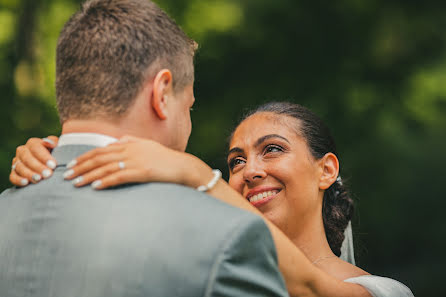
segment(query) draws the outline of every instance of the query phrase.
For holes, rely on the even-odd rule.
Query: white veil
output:
[[[354,249],[353,244],[353,237],[352,233],[351,220],[344,232],[345,237],[341,247],[341,254],[340,258],[345,261],[355,265]]]

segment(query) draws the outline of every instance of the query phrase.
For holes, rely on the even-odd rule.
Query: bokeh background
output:
[[[303,104],[318,113],[332,129],[339,148],[343,177],[348,180],[357,203],[354,225],[354,235],[359,266],[374,274],[393,277],[406,283],[417,296],[445,296],[443,287],[446,245],[445,211],[446,125],[446,1],[384,0],[342,0],[330,1],[308,0],[156,0],[158,4],[167,11],[200,46],[196,61],[196,103],[193,113],[193,131],[187,151],[197,155],[213,166],[227,171],[225,162],[226,140],[231,130],[244,112],[261,103],[273,100],[286,100]],[[8,176],[15,148],[32,136],[43,137],[50,134],[58,135],[60,129],[55,106],[55,51],[57,36],[64,23],[79,6],[79,0],[0,0],[0,91],[1,97],[0,120],[0,190],[9,187]]]

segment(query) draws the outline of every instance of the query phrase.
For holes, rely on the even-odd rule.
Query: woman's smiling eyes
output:
[[[229,168],[232,172],[233,171],[235,167],[243,163],[244,162],[246,162],[240,157],[236,157],[231,159],[230,159],[228,163]]]
[[[264,146],[262,151],[262,155],[266,157],[270,156],[274,156],[278,153],[282,153],[286,150],[281,146],[276,144],[268,144]],[[237,170],[237,166],[244,164],[246,161],[244,157],[240,156],[236,156],[236,157],[231,158],[228,162],[229,169],[232,171]]]
[[[284,148],[279,145],[273,144],[269,144],[265,146],[264,151],[265,154],[268,153],[283,152],[284,150]]]

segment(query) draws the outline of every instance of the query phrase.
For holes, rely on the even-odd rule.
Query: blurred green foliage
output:
[[[297,0],[157,0],[158,4],[168,12],[200,46],[196,61],[196,105],[193,114],[193,131],[188,150],[202,158],[214,167],[226,169],[225,156],[227,136],[243,113],[261,103],[273,100],[285,100],[297,102],[313,109],[329,124],[337,141],[344,179],[348,180],[357,202],[354,232],[360,266],[372,273],[396,278],[404,282],[419,296],[441,296],[441,288],[446,229],[442,219],[446,204],[442,180],[446,162],[446,32],[446,1],[380,0],[341,0],[335,1]],[[16,147],[32,136],[58,135],[60,130],[55,105],[55,50],[58,33],[69,16],[78,8],[80,0],[0,0],[0,90],[2,101],[1,110],[0,189],[9,188],[8,175]]]

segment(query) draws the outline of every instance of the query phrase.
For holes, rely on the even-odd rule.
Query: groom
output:
[[[278,270],[276,253],[270,233],[260,218],[222,203],[194,190],[177,185],[156,183],[126,186],[104,191],[96,191],[89,187],[78,189],[62,178],[69,161],[92,148],[106,145],[127,134],[155,140],[175,150],[184,150],[191,132],[190,109],[194,101],[193,88],[194,67],[193,60],[195,45],[168,16],[153,3],[147,0],[93,0],[85,2],[80,11],[73,15],[62,30],[57,47],[57,70],[56,85],[58,109],[63,128],[58,147],[52,152],[59,163],[52,178],[26,188],[6,190],[0,197],[0,296],[55,296],[59,297],[98,296],[287,296],[284,282]]]

